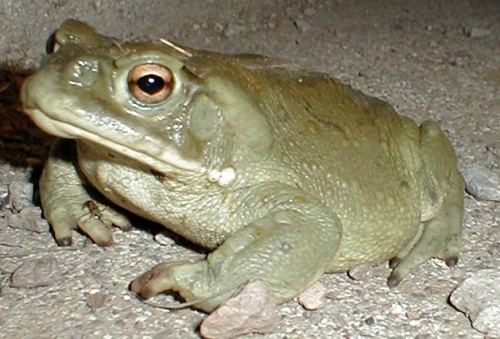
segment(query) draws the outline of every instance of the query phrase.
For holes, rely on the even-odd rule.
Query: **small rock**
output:
[[[494,269],[486,269],[477,272],[471,277],[463,281],[451,294],[450,299],[450,303],[469,317],[472,322],[473,327],[489,336],[496,337],[500,337],[500,324],[497,319],[500,319],[500,310],[497,305],[500,305],[500,270]]]
[[[472,323],[473,327],[482,332],[486,334],[490,337],[500,337],[500,306],[489,306],[480,311],[475,319]]]
[[[491,31],[489,30],[476,27],[464,27],[463,31],[466,36],[472,38],[483,38],[489,36],[491,33]]]
[[[410,320],[416,320],[421,318],[421,313],[416,311],[411,310],[406,312],[406,317]]]
[[[308,16],[312,16],[316,14],[316,10],[313,8],[311,7],[309,7],[304,10],[304,15]]]
[[[18,212],[24,208],[32,205],[32,202],[34,187],[32,183],[23,182],[19,181],[15,181],[9,184],[9,204],[12,209]]]
[[[397,303],[393,303],[395,304],[392,304],[390,311],[391,314],[399,316],[406,316],[406,314],[405,310],[403,306]]]
[[[277,26],[275,22],[273,21],[269,21],[267,24],[267,28],[271,29],[271,30],[276,28]]]
[[[358,281],[366,281],[370,274],[370,272],[372,268],[370,265],[362,264],[357,266],[350,268],[348,272],[348,276],[352,279]]]
[[[9,197],[9,192],[8,185],[0,184],[0,209],[3,209],[6,205],[8,203]]]
[[[298,301],[305,309],[309,310],[313,310],[321,308],[326,305],[325,300],[325,296],[327,289],[322,283],[318,281],[301,293],[298,297]]]
[[[478,200],[500,201],[500,178],[498,174],[491,170],[487,168],[481,167],[474,167],[463,170],[463,174],[466,185],[466,191],[473,196]]]
[[[162,331],[154,335],[153,339],[171,339],[172,337],[172,331],[169,327],[168,329]],[[146,328],[146,326],[143,327]],[[137,329],[137,324],[136,327]]]
[[[5,173],[9,172],[10,170],[11,172],[12,166],[11,164],[6,162],[7,163],[4,163],[0,164],[0,172]]]
[[[448,63],[453,66],[464,66],[472,60],[471,56],[469,52],[463,49],[459,49],[459,50],[454,51],[448,60]]]
[[[500,142],[496,142],[490,144],[486,146],[487,153],[486,158],[486,163],[488,168],[493,169],[500,169]]]
[[[68,1],[69,0],[49,0],[49,4],[50,3],[56,8],[64,6]]]
[[[437,48],[439,45],[440,44],[436,41],[433,40],[429,42],[429,47],[433,49]]]
[[[301,18],[296,18],[293,22],[298,31],[301,33],[307,32],[310,28],[310,26],[308,22]]]
[[[12,273],[10,286],[18,288],[31,288],[45,286],[50,286],[56,282],[60,275],[60,268],[55,257],[51,256],[48,256],[41,259],[33,260],[25,262]]]
[[[224,27],[222,34],[223,32],[224,36],[228,37],[240,34],[243,32],[244,28],[242,25],[230,23]]]
[[[327,290],[324,296],[327,299],[335,299],[337,298],[337,294],[335,290],[331,289],[332,290]]]
[[[7,221],[4,215],[2,214],[4,213],[0,213],[0,229],[2,229],[6,227],[7,227]]]
[[[498,141],[487,145],[486,147],[487,151],[492,152],[496,157],[500,158],[500,141]]]
[[[435,338],[435,335],[433,335],[426,333],[422,333],[424,334],[418,334],[413,338],[416,339],[430,339]]]
[[[41,208],[36,206],[30,206],[22,209],[20,213],[15,214],[11,214],[7,216],[7,224],[9,227],[26,230],[39,233],[44,233],[49,231],[50,227],[47,221],[41,218]]]
[[[159,233],[157,233],[154,237],[155,242],[163,246],[171,246],[175,244],[175,241],[170,237],[165,234],[166,233],[161,232]]]
[[[370,326],[374,324],[375,323],[375,319],[371,316],[367,318],[364,321],[366,324]]]
[[[215,30],[219,33],[223,33],[225,27],[222,23],[218,22],[215,22],[214,25]]]
[[[279,324],[281,317],[272,298],[270,292],[263,282],[257,280],[248,282],[237,295],[227,301],[207,317],[200,326],[200,332],[204,338],[216,338],[221,339],[234,337],[248,333],[255,332],[266,332],[270,331]]]
[[[95,312],[95,310],[104,306],[106,298],[106,294],[100,292],[97,292],[93,293],[85,293],[86,302],[92,312]]]

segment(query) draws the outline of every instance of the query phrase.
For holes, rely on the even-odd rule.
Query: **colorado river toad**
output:
[[[175,291],[197,308],[209,312],[226,300],[250,279],[262,279],[278,303],[292,298],[312,284],[325,272],[340,272],[361,264],[374,264],[389,260],[393,270],[388,279],[389,286],[395,286],[415,267],[431,257],[442,258],[449,267],[456,263],[460,247],[463,210],[463,182],[452,147],[435,122],[427,121],[419,126],[408,118],[399,115],[385,102],[365,95],[323,74],[302,71],[271,58],[253,55],[227,55],[181,47],[164,40],[151,42],[124,42],[102,36],[84,23],[68,20],[49,41],[48,56],[43,68],[26,80],[22,90],[23,107],[40,128],[61,138],[55,144],[40,181],[41,202],[58,244],[70,245],[72,229],[78,228],[98,244],[105,246],[113,243],[109,225],[130,228],[130,223],[114,206],[118,206],[162,225],[195,243],[213,251],[202,261],[161,263],[132,282],[131,289],[144,299],[168,291]]]

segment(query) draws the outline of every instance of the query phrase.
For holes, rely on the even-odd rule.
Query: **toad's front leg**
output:
[[[141,297],[146,299],[165,291],[176,291],[188,302],[195,302],[193,306],[209,313],[236,293],[243,284],[252,279],[262,280],[270,290],[276,302],[283,302],[292,298],[311,285],[322,275],[334,256],[341,240],[341,226],[338,218],[330,213],[321,204],[316,202],[277,210],[237,231],[204,260],[192,263],[181,262],[161,263],[132,282],[131,289]]]
[[[77,169],[76,148],[73,140],[59,139],[54,143],[40,179],[40,196],[45,216],[51,225],[54,232],[54,236],[58,244],[64,246],[72,245],[72,229],[79,229],[89,236],[94,242],[101,246],[107,246],[113,243],[112,235],[107,226],[114,225],[126,230],[132,226],[127,218],[111,207],[95,200],[99,195],[91,190],[81,177]]]

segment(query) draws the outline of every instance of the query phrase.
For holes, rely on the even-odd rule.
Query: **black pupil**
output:
[[[138,87],[144,92],[148,93],[148,94],[152,95],[160,91],[164,88],[165,84],[165,82],[160,76],[153,74],[147,74],[149,75],[142,76],[137,82]]]

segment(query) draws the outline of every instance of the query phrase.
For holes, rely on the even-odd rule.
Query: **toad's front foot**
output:
[[[45,216],[51,225],[57,242],[60,246],[69,246],[72,242],[72,229],[79,229],[86,234],[97,244],[101,246],[108,246],[114,243],[108,226],[114,225],[126,231],[132,226],[126,217],[111,207],[96,201],[89,193],[81,179],[75,165],[75,146],[72,141],[60,139],[56,141],[51,149],[51,153],[40,179],[40,194]]]
[[[207,269],[207,261],[190,262],[182,261],[160,263],[134,280],[130,285],[130,289],[142,299],[148,299],[161,293],[171,291],[179,293],[188,303],[196,303],[196,307],[207,312],[213,310],[213,300],[221,294],[217,292],[217,287],[210,278],[210,274]]]

